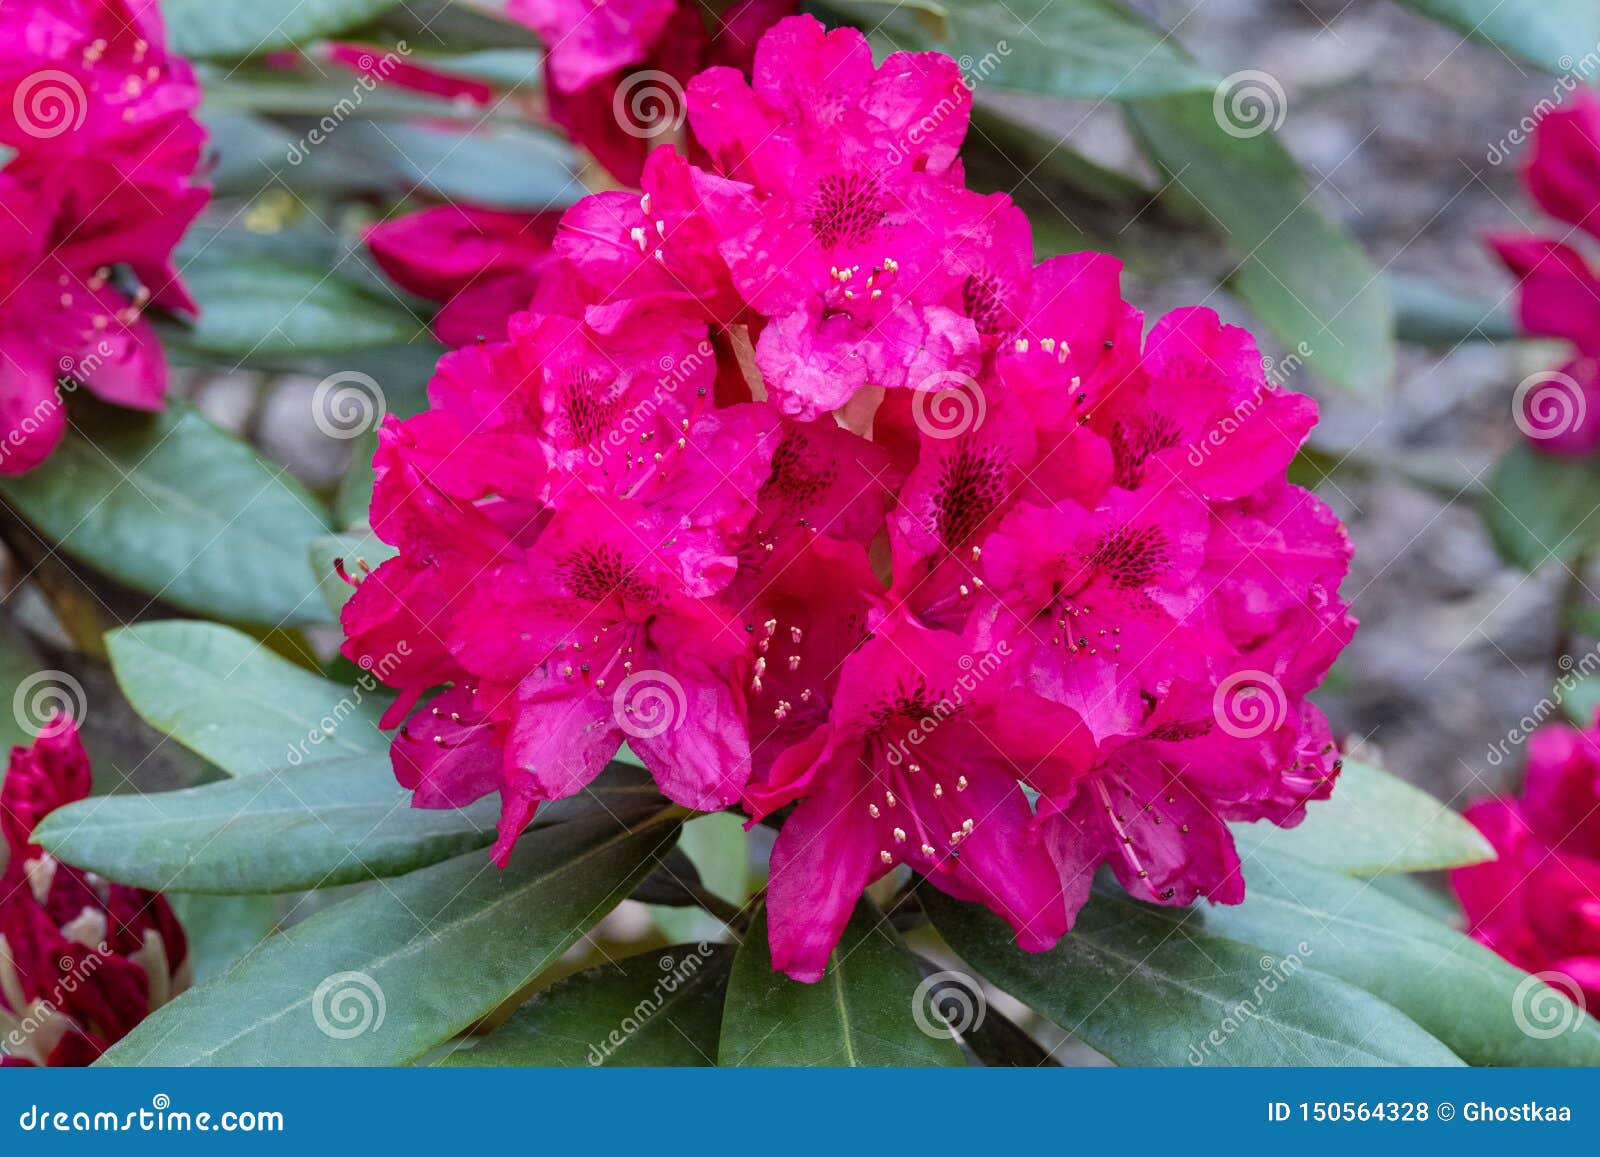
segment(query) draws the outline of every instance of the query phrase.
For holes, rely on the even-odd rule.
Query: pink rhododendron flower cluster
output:
[[[1600,726],[1581,731],[1565,724],[1550,724],[1530,737],[1524,789],[1519,797],[1483,800],[1464,813],[1493,845],[1498,859],[1453,871],[1450,879],[1461,901],[1471,935],[1522,969],[1541,975],[1592,1010],[1600,1009],[1600,882]]]
[[[1600,447],[1600,274],[1578,248],[1564,240],[1580,231],[1600,240],[1600,98],[1580,89],[1569,107],[1550,112],[1539,122],[1523,176],[1528,191],[1541,210],[1569,227],[1560,239],[1520,234],[1494,234],[1488,239],[1503,263],[1519,279],[1514,310],[1521,326],[1529,333],[1571,341],[1574,353],[1565,363],[1525,382],[1516,399],[1518,424],[1535,448],[1555,455],[1585,455]]]
[[[182,927],[163,896],[108,881],[56,860],[30,839],[39,822],[53,810],[88,796],[91,784],[90,765],[71,717],[57,714],[31,746],[13,748],[0,792],[0,821],[4,858],[0,865],[0,1065],[82,1066],[91,1063],[154,1010],[188,986],[188,945]]]
[[[168,54],[155,0],[40,0],[0,10],[0,145],[15,151],[0,178],[0,349],[0,473],[20,473],[42,463],[67,429],[60,384],[78,383],[115,404],[146,410],[161,408],[168,378],[161,349],[142,313],[147,304],[194,310],[171,262],[172,249],[209,194],[192,180],[205,136],[192,114],[200,95],[188,63]]]
[[[767,897],[774,965],[804,981],[818,978],[863,888],[904,864],[949,894],[989,905],[1029,950],[1047,948],[1069,928],[1102,862],[1137,896],[1157,903],[1236,902],[1244,892],[1228,821],[1295,822],[1331,788],[1340,763],[1325,720],[1307,699],[1355,627],[1337,593],[1350,553],[1337,519],[1284,472],[1316,419],[1312,401],[1269,384],[1251,336],[1199,308],[1172,313],[1150,329],[1120,294],[1118,262],[1092,252],[1034,262],[1030,225],[1009,198],[967,190],[958,158],[971,100],[954,60],[899,52],[875,67],[864,36],[795,16],[763,37],[749,83],[735,68],[710,68],[687,86],[697,165],[670,148],[651,153],[637,191],[592,194],[567,211],[504,340],[470,345],[441,360],[426,413],[382,427],[372,525],[399,553],[362,578],[344,612],[347,656],[382,672],[403,693],[388,714],[396,773],[421,807],[455,807],[499,791],[501,864],[541,802],[579,793],[626,741],[675,802],[781,820]]]

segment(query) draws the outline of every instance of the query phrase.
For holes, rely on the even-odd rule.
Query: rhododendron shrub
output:
[[[649,153],[636,192],[595,193],[566,211],[547,246],[482,243],[499,226],[459,212],[388,228],[375,242],[402,282],[436,281],[456,313],[475,312],[480,289],[503,282],[528,300],[440,363],[424,413],[382,427],[371,526],[398,553],[363,577],[345,608],[346,652],[403,693],[388,713],[395,773],[421,808],[459,807],[498,791],[502,812],[494,859],[503,865],[541,804],[580,793],[626,742],[668,798],[700,812],[733,807],[779,827],[767,897],[773,965],[801,981],[819,978],[863,889],[904,865],[947,894],[992,908],[1028,951],[1051,947],[1072,925],[1103,863],[1135,897],[1158,904],[1237,903],[1246,893],[1230,821],[1293,825],[1333,789],[1341,761],[1327,723],[1309,699],[1355,628],[1339,593],[1350,549],[1332,512],[1284,476],[1317,417],[1313,402],[1269,383],[1252,336],[1204,309],[1179,310],[1151,326],[1121,296],[1117,261],[1087,252],[1034,263],[1032,230],[1008,196],[970,191],[958,160],[971,94],[952,59],[898,52],[876,65],[863,35],[795,16],[762,37],[749,72],[714,66],[687,80],[689,142]],[[560,40],[561,5],[524,6],[551,41],[550,83],[577,92],[649,57],[675,16],[670,3],[587,22]]]
[[[1490,841],[1499,857],[1494,861],[1453,870],[1450,880],[1462,905],[1470,934],[1512,963],[1542,978],[1592,1012],[1600,1010],[1600,903],[1595,897],[1600,873],[1600,728],[1579,729],[1565,724],[1549,724],[1529,737],[1526,776],[1522,792],[1514,797],[1480,800],[1464,813]]]
[[[188,985],[188,951],[185,932],[162,895],[114,883],[60,861],[31,841],[34,829],[49,813],[89,795],[90,764],[71,717],[57,714],[30,747],[13,747],[0,793],[0,830],[5,858],[0,868],[0,1065],[89,1065],[153,1011]]]
[[[205,134],[192,114],[201,97],[189,64],[168,52],[158,8],[135,0],[52,0],[7,6],[0,20],[0,144],[13,151],[0,176],[0,344],[0,474],[30,471],[48,456],[68,427],[63,395],[81,385],[108,402],[144,411],[162,407],[168,372],[160,345],[143,313],[148,305],[191,312],[195,309],[172,262],[173,247],[209,196],[195,175]]]

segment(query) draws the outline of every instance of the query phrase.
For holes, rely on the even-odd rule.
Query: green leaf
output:
[[[496,1030],[471,1047],[454,1050],[437,1063],[444,1066],[539,1066],[562,1067],[597,1066],[703,1067],[715,1064],[727,984],[734,956],[732,946],[684,944],[612,963],[571,976],[534,997]]]
[[[470,132],[419,123],[374,124],[350,121],[339,129],[337,147],[345,160],[375,173],[392,174],[391,183],[417,187],[444,200],[462,200],[512,210],[536,210],[568,206],[586,192],[578,176],[579,157],[565,141],[550,133],[521,126],[489,126]]]
[[[1203,217],[1221,230],[1238,265],[1230,283],[1260,319],[1307,364],[1340,385],[1374,395],[1386,387],[1394,366],[1393,323],[1387,287],[1357,242],[1318,209],[1297,164],[1270,131],[1247,137],[1230,135],[1214,111],[1212,94],[1138,101],[1126,106],[1130,121],[1152,159],[1171,181],[1165,195],[1197,205]]]
[[[1499,460],[1479,501],[1480,513],[1503,558],[1531,572],[1553,559],[1569,561],[1600,539],[1600,466],[1591,458],[1558,457],[1542,454],[1520,440]]]
[[[930,1035],[919,1028],[912,1013],[921,994],[919,967],[890,924],[868,899],[862,899],[831,958],[825,975],[814,985],[796,982],[772,969],[765,910],[757,917],[736,954],[720,1040],[719,1063],[726,1066],[856,1066],[961,1065],[961,1051],[947,1035]]]
[[[1417,877],[1408,875],[1387,875],[1369,878],[1366,882],[1375,890],[1398,902],[1402,903],[1429,918],[1452,928],[1462,924],[1462,911],[1452,895],[1446,889],[1431,886]]]
[[[292,48],[332,36],[373,19],[394,5],[398,0],[300,0],[265,3],[237,0],[164,0],[163,12],[174,52],[189,57],[241,58]]]
[[[938,931],[960,956],[992,982],[1121,1065],[1335,1066],[1344,1065],[1455,1065],[1459,1059],[1400,1012],[1348,983],[1296,962],[1265,958],[1259,948],[1204,933],[1199,920],[1189,924],[1126,898],[1097,891],[1077,917],[1075,928],[1047,953],[1025,953],[1016,948],[1006,923],[979,905],[960,903],[926,887],[919,893]]]
[[[1212,89],[1217,77],[1188,58],[1172,39],[1114,0],[945,0],[941,3],[904,3],[899,0],[826,0],[826,6],[867,29],[888,48],[938,51],[957,58],[971,87],[994,86],[1089,100],[1126,99]]]
[[[258,257],[242,257],[225,249],[212,249],[185,265],[184,278],[201,307],[201,315],[186,336],[187,344],[203,352],[233,356],[307,355],[405,343],[427,337],[427,322],[391,297],[383,300],[322,269]]]
[[[0,479],[0,494],[65,552],[137,590],[192,611],[224,619],[283,627],[328,620],[306,557],[311,541],[329,531],[321,505],[281,468],[267,463],[244,443],[211,425],[188,407],[174,402],[161,414],[144,416],[106,407],[84,414],[45,465],[27,474]]]
[[[494,840],[499,804],[493,797],[459,810],[413,809],[409,793],[396,784],[386,755],[330,761],[168,793],[93,797],[52,812],[34,833],[38,842],[66,861],[121,882],[158,891],[248,894],[309,890],[398,875],[489,845]],[[536,824],[550,826],[596,810],[632,817],[661,806],[654,788],[629,769],[615,767],[579,795],[540,807]]]
[[[478,852],[430,867],[356,896],[286,930],[220,981],[197,989],[157,1011],[103,1058],[102,1064],[137,1066],[254,1065],[395,1065],[414,1061],[479,1020],[536,978],[621,900],[674,842],[679,810],[669,808],[628,831],[604,814],[557,826],[522,840],[507,869],[495,870]]]
[[[173,893],[168,898],[185,931],[189,948],[189,958],[194,984],[203,984],[224,974],[264,943],[274,932],[283,915],[284,899],[276,896],[214,896]]]
[[[1240,848],[1258,848],[1287,853],[1324,868],[1359,876],[1435,870],[1494,860],[1494,848],[1470,822],[1433,797],[1390,774],[1363,762],[1347,759],[1330,799],[1310,802],[1305,820],[1293,829],[1282,829],[1266,823],[1232,825]]]
[[[1600,1065],[1600,1024],[1572,1007],[1572,1031],[1544,1039],[1525,1030],[1531,1012],[1529,978],[1488,949],[1362,882],[1319,870],[1287,856],[1257,851],[1246,858],[1247,898],[1243,905],[1209,907],[1191,914],[1172,912],[1169,919],[1186,919],[1186,926],[1253,944],[1284,956],[1295,954],[1320,971],[1340,977],[1390,1003],[1472,1065]]]
[[[1600,9],[1590,0],[1399,0],[1406,5],[1447,24],[1478,41],[1495,46],[1552,74],[1573,72],[1575,52],[1591,52],[1600,41]]]
[[[379,730],[377,722],[390,696],[371,673],[353,687],[324,679],[279,656],[249,636],[225,626],[191,621],[145,622],[108,633],[106,641],[113,669],[125,696],[143,719],[233,776],[248,776],[289,766],[387,752],[390,737]]]

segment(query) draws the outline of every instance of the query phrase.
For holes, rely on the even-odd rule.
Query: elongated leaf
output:
[[[988,979],[1118,1063],[1140,1065],[1314,1066],[1319,1065],[1451,1065],[1460,1063],[1449,1050],[1397,1010],[1372,995],[1300,962],[1264,956],[1260,948],[1204,933],[1199,920],[1191,927],[1125,898],[1097,892],[1079,914],[1075,928],[1051,951],[1031,955],[1015,948],[1005,923],[978,905],[960,903],[923,888],[924,906],[950,946]]]
[[[106,640],[113,668],[125,696],[143,719],[233,776],[244,776],[326,760],[384,753],[390,738],[377,727],[387,695],[370,672],[363,682],[347,686],[320,677],[276,655],[250,636],[221,625],[189,621],[145,622],[108,633]]]
[[[1495,46],[1550,73],[1570,73],[1575,69],[1575,55],[1593,51],[1600,42],[1600,8],[1588,0],[1399,0],[1406,5],[1447,24],[1477,40]]]
[[[945,0],[939,3],[905,3],[900,0],[827,0],[827,7],[872,31],[889,48],[940,51],[957,59],[972,86],[995,86],[1090,100],[1133,98],[1212,89],[1217,78],[1186,56],[1174,41],[1114,0]]]
[[[163,11],[174,51],[187,57],[246,57],[295,47],[332,36],[374,18],[393,6],[398,0],[295,0],[264,3],[240,0],[164,0]]]
[[[211,425],[188,407],[172,402],[166,412],[145,417],[106,408],[89,415],[65,438],[46,465],[24,475],[0,479],[0,494],[68,554],[143,592],[198,613],[229,620],[285,626],[328,620],[306,557],[310,542],[329,531],[322,507],[282,469],[268,464],[241,442]]]
[[[622,899],[676,838],[676,811],[663,811],[629,831],[604,814],[550,828],[522,840],[507,869],[496,870],[475,853],[428,868],[359,895],[286,930],[227,976],[160,1009],[102,1059],[103,1064],[146,1066],[241,1065],[393,1065],[415,1060],[478,1020],[535,978]]]
[[[1330,799],[1309,804],[1306,818],[1298,827],[1285,830],[1263,823],[1234,825],[1235,837],[1241,848],[1261,848],[1287,853],[1322,867],[1358,876],[1435,870],[1493,860],[1493,848],[1472,824],[1430,795],[1371,765],[1347,759]]]
[[[344,158],[375,173],[392,174],[392,183],[417,186],[441,198],[466,200],[502,208],[534,210],[569,205],[586,192],[578,177],[579,159],[568,144],[552,134],[521,126],[494,126],[467,133],[430,124],[374,124],[351,121],[340,128],[337,146]]]
[[[412,809],[409,795],[395,783],[386,755],[327,761],[304,768],[280,768],[264,774],[170,793],[95,797],[53,812],[36,832],[36,840],[63,859],[116,880],[155,890],[220,894],[271,893],[330,887],[362,880],[399,875],[493,842],[499,803],[493,797],[461,810]],[[618,767],[577,796],[542,807],[536,822],[545,827],[597,809],[631,817],[660,805],[654,789],[631,770]]]
[[[719,1050],[719,1064],[745,1066],[852,1066],[961,1065],[961,1051],[948,1036],[924,1032],[914,1018],[922,980],[916,963],[884,916],[865,898],[859,904],[821,980],[809,985],[793,981],[772,969],[765,910],[754,921],[735,957]]]
[[[1386,387],[1394,366],[1393,323],[1387,288],[1356,241],[1319,211],[1296,162],[1268,131],[1242,137],[1224,130],[1223,123],[1234,124],[1216,111],[1212,94],[1139,101],[1128,106],[1129,119],[1150,155],[1171,181],[1166,196],[1197,203],[1204,218],[1219,226],[1238,265],[1231,283],[1259,318],[1310,366],[1343,386],[1374,395]],[[1233,90],[1217,90],[1225,105]],[[1276,98],[1269,93],[1266,108],[1273,108]]]
[[[684,944],[595,968],[564,980],[534,998],[494,1032],[471,1047],[454,1050],[438,1063],[445,1066],[648,1066],[701,1067],[715,1064],[727,985],[734,953],[730,945]]]
[[[427,337],[427,322],[392,297],[382,298],[322,269],[258,257],[243,257],[223,251],[208,250],[204,256],[185,265],[185,279],[203,311],[187,337],[188,344],[201,351],[236,357],[333,353],[359,348],[402,344]]]
[[[1321,871],[1287,856],[1260,851],[1245,859],[1248,899],[1240,906],[1215,906],[1194,914],[1206,930],[1286,955],[1294,952],[1316,969],[1339,976],[1395,1006],[1469,1063],[1480,1065],[1600,1065],[1600,1025],[1573,1006],[1567,1031],[1551,1036],[1529,1032],[1531,1010],[1527,976],[1484,947],[1359,881]]]
[[[1585,548],[1600,540],[1600,468],[1589,458],[1559,457],[1541,454],[1520,440],[1499,460],[1479,501],[1480,513],[1504,559],[1531,571],[1553,560],[1569,561]]]

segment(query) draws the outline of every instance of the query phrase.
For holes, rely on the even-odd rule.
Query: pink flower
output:
[[[1518,322],[1528,333],[1564,339],[1574,345],[1576,354],[1560,367],[1526,379],[1513,398],[1517,423],[1535,451],[1557,456],[1584,456],[1600,447],[1600,281],[1587,258],[1564,240],[1517,234],[1491,234],[1486,240],[1518,282],[1514,310]],[[1600,238],[1600,100],[1581,91],[1570,108],[1555,111],[1542,118],[1535,132],[1532,153],[1522,174],[1534,202],[1554,217]]]
[[[90,1064],[155,1009],[188,986],[188,945],[182,928],[162,895],[107,882],[59,861],[30,841],[33,830],[50,812],[89,795],[90,767],[71,717],[57,715],[30,747],[14,747],[0,793],[0,828],[5,840],[5,860],[0,872],[0,1029],[2,1064],[77,1066]]]
[[[669,798],[701,810],[737,803],[780,826],[768,894],[774,965],[803,980],[817,980],[862,889],[901,864],[951,895],[986,904],[1010,922],[1023,949],[1047,948],[1075,919],[1096,868],[1107,863],[1133,894],[1156,903],[1237,902],[1244,892],[1228,821],[1293,825],[1334,786],[1339,756],[1326,721],[1308,699],[1355,629],[1338,592],[1350,551],[1336,518],[1284,475],[1317,416],[1313,402],[1269,383],[1253,339],[1205,310],[1179,310],[1142,337],[1142,315],[1122,299],[1116,260],[1082,253],[1034,265],[1028,223],[1008,198],[968,192],[956,159],[970,99],[952,60],[896,53],[876,68],[862,36],[796,17],[761,38],[750,83],[727,67],[706,70],[689,85],[694,136],[684,151],[657,149],[641,169],[642,192],[594,194],[565,213],[551,248],[531,260],[531,307],[510,317],[505,340],[456,351],[440,363],[426,412],[382,431],[372,524],[400,553],[367,576],[345,610],[346,650],[396,687],[394,769],[418,806],[450,808],[499,790],[501,863],[540,803],[580,791],[627,740]]]
[[[21,473],[43,462],[66,429],[62,394],[76,382],[115,404],[146,410],[161,408],[167,375],[159,344],[141,315],[147,304],[192,311],[194,307],[172,266],[172,249],[209,194],[193,182],[204,134],[192,114],[200,95],[188,63],[167,54],[157,8],[108,0],[80,3],[52,2],[11,6],[0,17],[0,42],[9,48],[0,67],[1,143],[16,151],[0,175],[0,189],[8,211],[0,225],[0,330],[7,357],[0,361],[0,473]]]
[[[1529,739],[1526,779],[1521,797],[1483,800],[1465,812],[1495,848],[1497,860],[1452,871],[1450,879],[1463,907],[1471,934],[1515,965],[1539,975],[1571,996],[1581,997],[1589,1011],[1600,1007],[1600,903],[1595,900],[1600,874],[1600,732],[1551,723]]]
[[[828,723],[785,752],[750,802],[757,814],[767,814],[796,798],[803,800],[784,824],[773,852],[768,898],[773,966],[804,982],[818,980],[863,888],[904,863],[953,896],[986,904],[1011,923],[1022,947],[1035,951],[1052,945],[1066,927],[1056,874],[1042,843],[1031,830],[1032,813],[1018,780],[1018,744],[1025,726],[1022,712],[1002,711],[971,697],[1003,657],[968,655],[958,637],[898,619],[880,624],[874,636],[844,664]]]
[[[1553,217],[1600,238],[1600,98],[1579,87],[1570,106],[1551,111],[1539,120],[1531,151],[1523,172],[1524,181],[1536,204]]]
[[[371,227],[365,240],[379,266],[402,288],[442,305],[432,324],[436,338],[447,345],[461,347],[481,339],[505,340],[507,318],[531,304],[542,265],[561,215],[555,212],[524,214],[450,205],[428,209]]]

